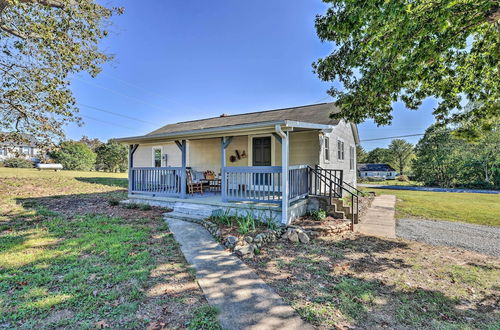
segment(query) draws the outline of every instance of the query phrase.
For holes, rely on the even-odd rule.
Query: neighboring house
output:
[[[397,175],[396,170],[387,164],[358,164],[357,167],[359,173],[359,177],[361,178],[376,177],[388,179],[395,179]]]
[[[3,161],[7,159],[16,157],[20,157],[34,161],[38,161],[38,157],[41,151],[36,145],[36,139],[29,135],[25,135],[26,142],[19,143],[21,142],[8,141],[0,142],[0,161]]]
[[[176,208],[185,207],[186,203],[203,205],[204,211],[209,212],[227,208],[237,212],[246,209],[268,211],[285,223],[304,213],[307,205],[306,199],[313,192],[347,194],[344,183],[356,187],[356,146],[359,142],[357,127],[353,124],[331,119],[329,114],[340,111],[332,102],[312,105],[234,115],[223,115],[219,117],[182,122],[166,125],[146,135],[116,139],[129,145],[129,198],[142,202],[155,203]],[[199,184],[205,185],[201,190]]]

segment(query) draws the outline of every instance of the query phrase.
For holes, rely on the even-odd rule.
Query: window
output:
[[[161,161],[161,156],[162,151],[161,148],[154,148],[153,151],[153,166],[156,167],[161,167],[162,162]]]
[[[325,137],[324,142],[324,153],[325,161],[329,161],[330,159],[330,147],[329,138],[327,137]]]
[[[0,147],[0,156],[6,156],[7,154],[7,149],[2,147]]]
[[[340,140],[337,141],[338,147],[337,145],[338,151],[338,159],[340,160],[344,160],[345,155],[344,150],[344,142]]]
[[[25,155],[29,155],[29,149],[31,148],[24,146],[21,148],[21,152]]]
[[[355,158],[354,153],[355,151],[353,146],[350,146],[350,170],[353,170],[354,168]]]

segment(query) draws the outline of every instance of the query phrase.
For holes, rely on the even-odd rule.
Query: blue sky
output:
[[[238,1],[230,0],[208,1],[138,1],[126,0],[114,3],[125,7],[125,13],[113,19],[112,34],[101,43],[104,50],[117,56],[113,62],[105,65],[103,72],[96,79],[80,73],[73,81],[72,87],[85,122],[84,128],[69,124],[67,132],[69,138],[78,139],[83,135],[103,139],[144,134],[164,124],[219,115],[223,113],[233,114],[331,101],[326,92],[331,83],[321,82],[312,71],[311,63],[332,51],[333,44],[320,42],[315,33],[314,24],[315,15],[325,12],[326,7],[320,0],[272,0]],[[382,137],[421,133],[434,121],[431,111],[434,104],[431,99],[418,111],[407,110],[401,105],[396,105],[393,125],[379,128],[370,121],[359,125],[361,140]],[[366,150],[389,144],[390,140],[361,143]],[[125,118],[93,109],[87,106],[118,113],[135,119]],[[413,143],[419,141],[417,137],[407,139]]]

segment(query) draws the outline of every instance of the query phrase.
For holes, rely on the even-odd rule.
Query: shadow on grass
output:
[[[172,321],[174,325],[189,318],[188,311],[200,305],[198,300],[193,302],[193,297],[202,297],[196,285],[182,285],[183,281],[191,283],[192,277],[187,270],[177,244],[160,217],[162,211],[158,209],[146,211],[125,209],[119,206],[111,207],[106,201],[114,193],[96,193],[21,199],[16,201],[34,209],[27,222],[23,222],[21,218],[6,222],[0,237],[0,310],[10,311],[0,315],[0,327],[74,327],[93,328],[96,323],[105,320],[104,324],[113,328],[145,328],[149,322],[140,316],[147,300],[158,294],[161,303],[173,304],[166,309],[178,308],[187,314],[184,319]],[[154,307],[160,306],[158,302],[149,302],[147,314],[155,313]],[[154,287],[170,287],[167,295],[165,290],[149,294]],[[150,275],[156,268],[160,269],[155,276]],[[166,324],[170,322],[167,315]]]
[[[266,252],[252,260],[247,260],[272,287],[299,312],[302,318],[316,326],[329,328],[344,325],[360,328],[461,328],[494,327],[500,325],[498,320],[491,312],[498,303],[498,296],[494,299],[494,287],[488,289],[483,298],[470,301],[456,298],[454,287],[437,285],[427,285],[434,280],[430,277],[421,279],[421,288],[417,279],[407,278],[403,276],[415,266],[406,259],[399,258],[393,252],[410,249],[409,245],[401,241],[356,235],[354,239],[343,239],[333,242],[314,241],[309,245],[298,245],[285,242],[277,244],[272,251]],[[374,254],[384,252],[382,256]],[[489,269],[485,263],[484,268]]]
[[[98,177],[76,177],[75,179],[79,181],[88,183],[105,185],[115,187],[127,188],[128,186],[128,179],[126,178],[120,178]]]

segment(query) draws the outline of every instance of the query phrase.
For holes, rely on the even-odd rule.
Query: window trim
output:
[[[160,166],[158,167],[162,167],[163,163],[162,159],[163,153],[163,147],[161,146],[153,146],[152,149],[152,167],[156,168],[158,166],[155,166],[155,150],[160,150]]]
[[[345,159],[345,144],[343,139],[339,138],[337,138],[337,159],[340,161],[344,161]]]
[[[349,145],[349,162],[350,170],[353,171],[355,166],[355,147],[353,145]]]
[[[331,148],[330,143],[330,137],[326,136],[324,138],[323,148],[324,154],[324,159],[325,163],[329,163],[330,161],[330,152]]]

